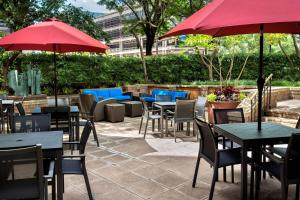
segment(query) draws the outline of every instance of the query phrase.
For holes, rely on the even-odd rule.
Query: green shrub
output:
[[[64,55],[57,55],[58,83],[59,93],[63,93],[78,92],[79,89],[85,88],[102,87],[129,84],[144,83],[144,77],[142,64],[140,58],[136,57],[123,57],[100,55],[80,54]],[[182,84],[211,85],[220,84],[219,81],[207,81],[208,77],[207,68],[201,63],[198,55],[175,54],[177,55],[165,55],[146,57],[146,61],[148,69],[149,82],[161,84]],[[294,84],[300,86],[300,75],[296,67],[291,66],[283,54],[268,54],[264,56],[265,72],[266,76],[273,72],[273,84],[284,85]],[[51,94],[54,83],[54,75],[53,58],[51,53],[44,53],[42,54],[23,54],[16,59],[11,68],[26,68],[27,65],[34,67],[40,68],[42,72],[42,82],[44,91]],[[258,67],[259,59],[258,55],[254,54],[249,57],[248,62],[241,77],[242,80],[236,81],[234,80],[239,74],[245,59],[245,55],[236,55],[235,62],[232,74],[232,80],[227,83],[229,85],[256,85],[256,81],[258,74]],[[230,59],[224,58],[222,63],[223,67],[222,72],[225,77],[226,72],[230,64]],[[300,63],[299,58],[295,55],[291,55],[291,59],[296,63]],[[214,72],[215,80],[219,80],[218,74]],[[276,81],[282,79],[285,81]]]

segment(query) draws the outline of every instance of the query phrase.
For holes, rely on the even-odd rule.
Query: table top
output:
[[[0,149],[8,149],[25,147],[34,145],[39,144],[41,144],[43,150],[59,150],[63,149],[63,132],[61,131],[49,131],[47,132],[42,132],[22,133],[0,134]]]
[[[176,102],[153,102],[154,105],[161,106],[176,106]]]
[[[239,144],[242,144],[246,142],[254,144],[257,142],[260,143],[272,144],[275,143],[287,142],[290,137],[293,133],[300,133],[300,129],[297,129],[286,126],[279,124],[268,122],[262,122],[262,130],[260,131],[257,130],[257,122],[251,122],[249,123],[244,123],[222,124],[215,124],[214,129],[217,134],[223,135],[231,139]]]
[[[79,113],[79,109],[78,106],[70,106],[70,112],[73,113]],[[35,107],[32,112],[32,114],[37,114],[41,113],[41,107]]]

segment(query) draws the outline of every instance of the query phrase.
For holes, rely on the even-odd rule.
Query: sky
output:
[[[81,7],[86,10],[91,12],[104,13],[108,13],[109,11],[103,6],[98,5],[97,2],[99,0],[69,0],[67,1],[75,6],[80,7]]]

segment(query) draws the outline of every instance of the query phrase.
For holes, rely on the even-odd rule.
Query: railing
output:
[[[264,85],[262,97],[262,111],[263,115],[267,110],[271,108],[271,104],[272,88],[271,89],[272,81],[273,74],[270,74],[266,80]],[[258,103],[258,91],[252,94],[252,96],[248,99],[250,99],[251,109],[251,121],[255,121],[257,115]]]

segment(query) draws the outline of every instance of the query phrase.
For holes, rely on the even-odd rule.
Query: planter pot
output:
[[[233,109],[237,107],[240,103],[239,101],[218,101],[220,102],[215,101],[217,102],[208,102],[208,117],[209,123],[214,123],[214,118],[213,109]]]

